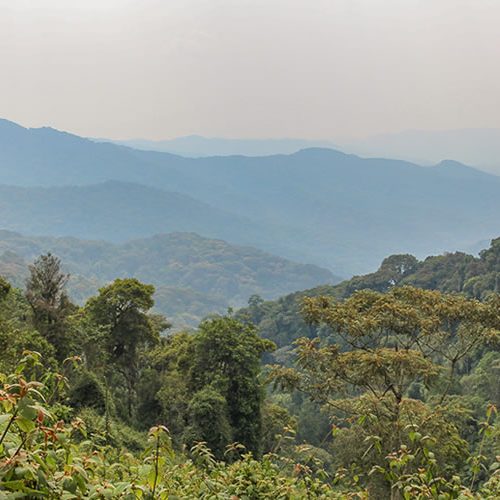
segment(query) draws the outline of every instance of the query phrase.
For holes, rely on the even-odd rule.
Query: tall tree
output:
[[[158,316],[149,317],[148,313],[154,304],[153,295],[155,290],[153,286],[144,284],[135,279],[117,279],[111,284],[100,289],[98,295],[89,299],[86,305],[86,310],[93,322],[99,326],[106,328],[105,345],[109,361],[122,375],[126,384],[127,392],[127,408],[128,418],[132,417],[134,395],[139,372],[139,356],[141,348],[158,343],[160,331],[167,326],[165,322],[159,321]]]
[[[62,272],[60,259],[50,253],[39,256],[29,268],[30,274],[26,283],[26,298],[31,307],[33,314],[33,325],[55,348],[57,357],[60,361],[66,357],[71,349],[67,320],[68,316],[76,308],[70,301],[66,292],[66,285],[70,276]]]
[[[272,342],[259,337],[254,326],[243,323],[231,317],[218,317],[203,322],[200,326],[198,334],[194,337],[194,362],[191,370],[190,385],[194,392],[204,391],[209,385],[222,396],[227,406],[228,420],[232,429],[232,439],[244,445],[248,450],[258,454],[261,448],[262,428],[261,408],[264,395],[262,386],[259,380],[261,355],[267,351],[273,350],[275,346]],[[196,399],[199,407],[201,401],[206,401],[205,397]]]

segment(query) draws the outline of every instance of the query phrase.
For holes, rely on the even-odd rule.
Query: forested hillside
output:
[[[167,315],[176,328],[187,325],[194,326],[208,314],[225,312],[228,307],[242,307],[251,295],[258,294],[270,299],[278,297],[293,290],[328,283],[332,284],[340,281],[327,270],[311,265],[298,264],[249,247],[233,246],[224,241],[204,238],[193,233],[174,233],[133,241],[119,245],[101,241],[88,241],[71,238],[27,237],[7,231],[0,231],[0,275],[6,276],[17,286],[23,288],[28,272],[28,264],[41,253],[51,252],[62,259],[65,271],[71,274],[68,286],[70,297],[81,304],[100,287],[118,277],[133,277],[154,284],[156,288],[155,298],[157,310]]]
[[[332,289],[322,289],[300,303],[304,320],[321,339],[299,338],[283,363],[266,365],[276,347],[245,316],[215,316],[200,323],[195,331],[168,334],[169,321],[154,312],[154,287],[131,278],[117,279],[98,290],[81,308],[71,302],[66,291],[68,276],[62,272],[59,259],[43,254],[30,267],[24,293],[0,278],[0,494],[1,498],[97,499],[243,498],[254,499],[460,499],[494,499],[500,497],[498,406],[500,402],[497,379],[500,373],[500,295],[490,291],[491,275],[498,275],[498,240],[477,259],[457,254],[418,261],[409,256],[390,256],[377,273],[342,283],[336,290],[345,300],[333,300]],[[419,275],[440,288],[466,287],[475,277],[478,285],[473,293],[484,300],[401,284]],[[275,305],[252,299],[255,314]]]
[[[306,297],[328,296],[337,299],[342,299],[348,297],[357,291],[367,289],[384,293],[396,286],[408,285],[430,290],[437,290],[447,293],[461,293],[468,297],[482,300],[492,293],[500,293],[500,238],[491,241],[491,246],[481,251],[478,258],[461,252],[449,253],[437,256],[431,256],[422,261],[409,254],[391,256],[385,259],[376,272],[362,276],[358,276],[334,286],[322,286],[290,294],[275,301],[264,302],[260,297],[252,297],[249,306],[238,313],[243,317],[247,316],[257,325],[261,335],[274,341],[280,346],[288,346],[296,339],[302,336],[313,338],[319,334],[328,334],[305,322],[301,313],[303,301]]]
[[[140,151],[112,144],[98,143],[48,128],[27,129],[3,120],[0,124],[0,185],[30,187],[26,190],[3,187],[2,210],[9,214],[5,227],[24,232],[36,229],[36,224],[50,235],[122,240],[169,231],[198,231],[204,236],[222,238],[238,244],[248,244],[282,256],[327,267],[337,274],[347,276],[371,271],[388,254],[413,252],[420,258],[452,248],[465,249],[498,233],[498,214],[500,210],[500,178],[454,162],[444,162],[433,168],[425,168],[408,162],[386,159],[366,159],[328,149],[306,149],[293,154],[258,157],[229,156],[192,159],[158,152]],[[111,180],[147,186],[143,187],[104,182]]]
[[[368,160],[331,150],[311,149],[288,155],[191,159],[94,142],[50,129],[25,129],[8,122],[0,122],[0,187],[3,227],[47,235],[28,238],[12,231],[0,232],[0,302],[0,490],[8,499],[44,496],[51,499],[284,498],[419,499],[496,498],[500,497],[498,407],[500,400],[497,381],[500,367],[499,238],[477,257],[460,252],[419,259],[430,251],[441,252],[445,247],[470,248],[498,233],[500,179],[451,161],[431,168],[385,159]],[[326,268],[292,262],[257,249],[253,246],[306,262],[317,262],[346,275],[367,271],[390,252],[377,271],[341,282]],[[290,290],[305,290],[271,301]],[[248,306],[234,313],[227,306],[239,307],[248,302]]]

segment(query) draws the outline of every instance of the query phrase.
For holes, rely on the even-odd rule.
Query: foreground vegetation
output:
[[[0,440],[0,498],[46,498],[61,499],[84,498],[92,499],[111,498],[272,498],[340,498],[317,474],[305,467],[293,474],[286,474],[289,463],[270,453],[258,461],[237,446],[229,447],[227,451],[234,456],[230,464],[218,461],[204,443],[195,444],[187,454],[175,453],[168,429],[163,426],[152,427],[144,438],[144,449],[133,454],[115,443],[110,429],[99,431],[89,429],[82,418],[73,418],[67,424],[58,418],[70,409],[45,403],[65,380],[49,376],[46,384],[26,380],[25,375],[39,367],[39,355],[28,351],[13,375],[6,377],[1,395],[3,409],[1,419],[3,430]],[[88,420],[95,422],[95,417]]]
[[[5,279],[0,284],[0,498],[226,498],[230,499],[369,498],[498,498],[500,494],[500,429],[498,422],[500,359],[500,296],[487,284],[476,298],[392,282],[383,289],[351,290],[342,300],[319,294],[301,301],[302,321],[316,335],[299,339],[276,354],[274,342],[259,335],[248,310],[237,315],[215,316],[204,320],[196,331],[167,334],[169,323],[164,317],[152,313],[154,288],[133,279],[119,279],[99,290],[82,308],[71,303],[65,291],[68,277],[62,273],[59,260],[49,254],[39,258],[31,267],[25,291],[13,288]],[[256,299],[250,306],[254,313],[268,306]]]

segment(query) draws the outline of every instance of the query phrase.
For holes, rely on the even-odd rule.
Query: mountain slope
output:
[[[432,168],[421,167],[408,162],[384,159],[366,159],[332,150],[316,148],[300,151],[294,154],[259,157],[232,156],[191,159],[158,152],[140,151],[111,144],[101,144],[50,129],[26,129],[4,121],[0,129],[0,183],[53,185],[88,184],[113,179],[140,184],[186,195],[246,222],[248,227],[228,226],[226,233],[215,232],[208,223],[205,229],[179,226],[179,230],[195,230],[209,237],[222,237],[238,243],[249,244],[286,257],[326,266],[342,275],[364,273],[374,268],[386,254],[410,252],[422,257],[431,253],[440,253],[451,247],[462,249],[498,234],[500,206],[500,178],[451,162]],[[146,235],[138,230],[136,220],[131,220],[127,227],[122,227],[120,237]],[[97,235],[103,233],[79,233],[78,224],[69,224],[75,236]],[[113,224],[108,224],[108,238],[116,239]],[[139,214],[144,209],[136,203],[134,209]],[[60,214],[64,219],[65,207],[61,206]]]
[[[0,209],[3,229],[38,234],[46,234],[60,236],[77,236],[90,239],[104,239],[114,241],[123,241],[133,238],[149,236],[156,233],[183,231],[199,232],[223,238],[229,238],[235,234],[245,233],[249,235],[258,231],[258,227],[245,217],[236,216],[180,193],[169,192],[136,184],[113,181],[109,181],[100,184],[80,186],[64,186],[48,188],[36,188],[0,186]]]
[[[139,160],[132,149],[106,143],[98,144],[86,139],[50,128],[27,129],[9,121],[0,119],[0,183],[27,186],[77,185],[103,182],[109,180],[120,180],[136,182],[148,177],[154,182],[157,169],[153,163],[149,164],[145,155]],[[159,175],[167,173],[171,176],[182,175],[174,170],[167,171],[163,168]],[[164,159],[169,156],[164,153]]]
[[[194,324],[207,314],[215,312],[223,312],[228,306],[239,307],[245,304],[251,295],[258,294],[268,298],[274,298],[293,290],[322,283],[332,283],[339,281],[327,270],[311,265],[298,264],[249,247],[234,246],[223,241],[204,238],[193,233],[171,233],[128,242],[120,245],[99,241],[86,241],[73,238],[27,237],[8,231],[0,231],[0,274],[5,276],[18,286],[22,286],[27,272],[27,264],[41,254],[50,251],[62,259],[65,269],[73,275],[70,281],[70,292],[74,299],[82,301],[104,284],[118,277],[135,277],[143,281],[154,284],[157,288],[156,300],[158,309],[167,314],[177,325]]]

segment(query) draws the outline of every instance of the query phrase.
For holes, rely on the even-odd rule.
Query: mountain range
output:
[[[344,149],[368,156],[387,156],[393,158],[399,158],[429,165],[445,159],[451,159],[473,165],[500,176],[500,129],[479,129],[440,130],[434,131],[412,130],[389,134],[378,135],[362,139],[350,141],[343,143]]]
[[[242,139],[210,138],[197,135],[192,135],[166,140],[155,140],[139,139],[123,140],[93,139],[97,142],[109,142],[141,150],[163,152],[194,158],[198,157],[239,155],[246,156],[267,156],[275,154],[291,154],[299,150],[313,147],[334,148],[338,147],[331,141],[296,139]]]
[[[29,129],[2,119],[0,127],[0,207],[3,218],[0,227],[27,233],[102,239],[117,242],[173,231],[194,231],[208,238],[221,238],[235,244],[251,245],[284,257],[325,267],[342,276],[370,272],[388,254],[412,252],[419,257],[453,248],[469,248],[498,234],[500,206],[500,178],[452,161],[445,161],[433,167],[424,167],[405,161],[376,158],[363,158],[331,149],[313,148],[290,154],[250,157],[238,156],[187,158],[162,152],[142,151],[110,143],[100,143],[49,128]]]
[[[427,165],[435,164],[446,159],[450,159],[475,166],[488,172],[500,175],[500,129],[491,129],[473,128],[469,129],[443,130],[410,130],[397,133],[378,135],[355,139],[340,139],[334,142],[325,140],[285,139],[231,139],[196,136],[189,136],[157,141],[141,139],[125,140],[112,140],[100,139],[99,142],[110,142],[142,150],[166,152],[189,157],[224,156],[232,155],[261,156],[279,154],[291,154],[303,149],[314,147],[337,149],[363,156],[396,158]]]

